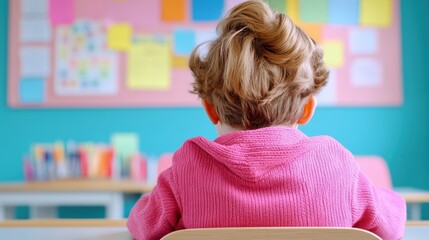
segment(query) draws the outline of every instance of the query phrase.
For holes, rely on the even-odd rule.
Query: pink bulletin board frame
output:
[[[127,87],[126,79],[127,67],[127,57],[126,52],[118,52],[118,64],[117,93],[113,95],[58,95],[55,89],[55,70],[57,65],[55,49],[57,29],[53,24],[49,43],[21,43],[20,38],[21,2],[25,0],[10,0],[9,45],[8,103],[11,108],[45,108],[140,107],[188,107],[199,106],[199,101],[197,97],[189,92],[193,80],[191,72],[185,67],[171,68],[171,84],[169,88],[164,90],[132,90]],[[343,66],[332,70],[336,79],[335,95],[335,102],[321,105],[326,106],[400,106],[403,102],[399,4],[397,0],[392,0],[393,6],[393,16],[391,25],[385,28],[376,28],[379,37],[377,53],[370,56],[380,62],[383,69],[383,81],[376,86],[355,87],[350,80],[350,64],[358,58],[365,58],[365,55],[355,56],[348,51],[348,32],[355,28],[364,28],[360,26],[349,26],[321,25],[322,33],[322,40],[340,40],[344,42],[345,53]],[[185,19],[180,22],[163,22],[160,17],[156,19],[156,14],[161,12],[161,1],[147,0],[128,0],[118,9],[111,6],[119,0],[91,0],[91,5],[88,5],[89,0],[68,0],[74,3],[74,9],[75,19],[82,19],[99,22],[107,26],[113,23],[120,23],[127,22],[132,25],[134,34],[150,34],[172,36],[172,32],[178,28],[192,29],[201,31],[214,29],[217,22],[194,22],[191,18],[191,11],[192,0],[184,0],[185,8]],[[25,47],[37,47],[44,46],[50,49],[49,55],[51,63],[50,74],[45,78],[44,95],[44,101],[37,103],[25,103],[20,100],[20,48]],[[242,0],[224,0],[226,10]],[[141,18],[149,14],[150,18]],[[297,2],[299,0],[285,0]]]

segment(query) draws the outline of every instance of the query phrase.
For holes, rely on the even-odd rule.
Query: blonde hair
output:
[[[254,129],[276,125],[288,125],[295,124],[301,116],[303,108],[309,97],[319,92],[321,88],[327,83],[328,71],[323,61],[323,51],[307,34],[298,27],[284,14],[278,13],[271,9],[267,4],[257,0],[251,0],[240,4],[230,10],[217,26],[218,38],[210,42],[207,55],[203,58],[199,53],[199,46],[191,53],[189,65],[195,79],[192,92],[214,105],[221,122],[239,129]]]

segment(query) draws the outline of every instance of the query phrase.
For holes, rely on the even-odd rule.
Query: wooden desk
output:
[[[153,189],[153,185],[130,181],[92,180],[59,180],[48,182],[14,183],[0,184],[0,220],[13,218],[13,212],[11,207],[21,205],[30,205],[30,218],[56,218],[56,212],[55,206],[61,205],[78,206],[106,206],[106,217],[112,219],[119,219],[124,217],[123,209],[124,195],[128,193],[137,194],[141,194],[149,192]],[[410,209],[409,220],[421,220],[421,203],[429,203],[429,191],[425,191],[412,188],[394,188],[406,201]]]
[[[126,226],[127,219],[118,219],[114,220],[108,219],[55,219],[53,220],[9,220],[0,222],[0,228],[11,228],[34,227],[121,227],[125,228]]]
[[[88,240],[92,239],[107,240],[131,240],[131,237],[126,227],[126,222],[125,218],[120,220],[40,220],[8,221],[0,222],[0,239],[20,240],[25,239],[40,240],[51,239],[74,240]]]
[[[129,181],[93,180],[59,180],[61,181],[41,182],[0,184],[0,220],[13,218],[13,214],[12,207],[20,205],[26,205],[30,206],[30,218],[56,218],[56,206],[104,206],[106,209],[106,217],[112,219],[119,219],[124,217],[124,194],[131,193],[140,194],[150,192],[154,186],[142,183]]]
[[[144,193],[149,192],[153,189],[153,185],[150,185],[139,182],[127,181],[99,180],[55,180],[57,181],[36,182],[14,183],[10,183],[0,184],[0,192],[22,192],[29,191],[34,192],[43,191],[58,191],[62,192],[73,191],[98,192],[102,192],[115,191],[127,193]]]
[[[408,221],[406,226],[405,233],[403,240],[427,240],[429,236],[429,221]]]
[[[52,239],[75,240],[86,240],[93,239],[108,240],[119,239],[130,240],[131,238],[126,228],[126,220],[123,219],[119,220],[32,220],[10,221],[0,222],[0,239],[18,240],[25,239],[39,240]],[[416,222],[407,222],[405,233],[403,240],[426,240],[429,235],[429,221],[423,222]]]

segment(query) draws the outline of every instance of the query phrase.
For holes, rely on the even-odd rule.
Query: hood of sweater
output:
[[[274,169],[289,162],[294,161],[310,149],[314,148],[315,144],[310,144],[316,139],[308,137],[296,128],[285,127],[281,126],[276,126],[253,130],[237,131],[221,136],[214,141],[210,141],[203,137],[199,137],[189,140],[194,143],[199,150],[204,152],[210,156],[210,161],[216,161],[225,166],[236,175],[244,180],[253,182],[261,180]]]

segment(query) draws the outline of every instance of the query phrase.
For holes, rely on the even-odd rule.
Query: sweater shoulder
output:
[[[181,147],[174,152],[172,162],[173,166],[178,166],[186,164],[197,156],[201,154],[202,152],[199,146],[195,143],[205,141],[209,141],[203,137],[195,137],[187,140],[183,143]]]
[[[348,158],[354,158],[352,153],[344,146],[338,141],[334,138],[330,136],[322,135],[324,136],[319,136],[311,137],[309,141],[317,142],[319,146],[319,149],[327,150],[329,153],[334,154],[338,154]]]
[[[353,172],[357,172],[358,170],[354,155],[344,146],[338,141],[332,137],[328,136],[317,136],[315,137],[311,137],[310,140],[319,143],[316,149],[317,153],[322,155],[329,159],[332,162],[336,162],[340,163],[344,166],[350,167]]]

